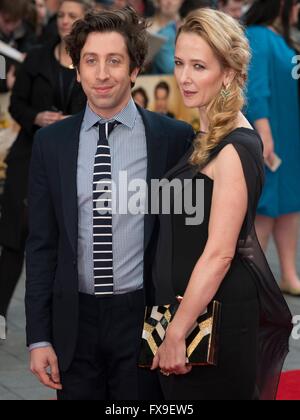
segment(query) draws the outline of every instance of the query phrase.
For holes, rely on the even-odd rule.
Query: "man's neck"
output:
[[[131,97],[126,101],[128,102],[123,101],[125,102],[121,105],[120,103],[120,106],[113,109],[101,109],[94,106],[93,105],[90,101],[88,101],[88,105],[91,110],[97,115],[101,118],[108,120],[110,120],[112,119],[127,107],[132,98]]]

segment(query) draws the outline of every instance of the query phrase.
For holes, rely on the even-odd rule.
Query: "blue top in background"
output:
[[[252,26],[247,29],[246,33],[249,40],[253,55],[250,67],[247,97],[248,101],[246,112],[247,117],[252,124],[259,119],[268,118],[271,126],[275,147],[275,151],[283,161],[282,165],[278,171],[274,173],[267,169],[265,188],[259,204],[258,213],[273,218],[300,211],[300,113],[298,87],[298,81],[291,76],[295,65],[292,60],[296,53],[293,49],[289,47],[282,36],[263,26]]]

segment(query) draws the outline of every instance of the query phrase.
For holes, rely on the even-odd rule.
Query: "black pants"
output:
[[[12,250],[8,248],[3,248],[0,259],[0,315],[1,315],[6,317],[8,309],[10,303],[15,289],[19,279],[22,273],[24,262],[24,248],[18,251]]]
[[[24,209],[21,227],[22,230],[21,235],[21,241],[18,249],[14,249],[4,246],[2,247],[0,259],[0,315],[6,317],[9,306],[16,287],[22,273],[24,264],[24,260],[26,241],[28,234],[28,228],[27,213],[26,209]]]
[[[77,347],[71,367],[66,373],[61,373],[61,378],[63,389],[58,395],[58,400],[139,400],[139,378],[138,359],[140,348],[144,314],[144,295],[142,290],[133,293],[98,299],[92,296],[80,294],[79,331]]]
[[[8,309],[10,303],[16,287],[22,273],[24,264],[25,244],[26,235],[24,238],[20,249],[16,250],[5,247],[2,248],[0,259],[0,315],[6,317]]]

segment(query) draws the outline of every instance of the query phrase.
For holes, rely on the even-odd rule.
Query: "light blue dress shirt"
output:
[[[108,121],[98,116],[87,106],[80,134],[80,140],[77,173],[78,199],[78,213],[79,217],[78,232],[78,258],[79,292],[94,295],[93,248],[93,178],[94,162],[99,136],[99,130],[95,123]],[[108,140],[111,150],[112,172],[112,180],[116,188],[117,196],[127,197],[123,186],[119,184],[119,176],[121,172],[126,175],[129,184],[134,180],[138,179],[146,182],[147,170],[147,150],[145,130],[143,122],[134,102],[131,99],[125,109],[111,119],[122,123],[114,129]],[[129,293],[141,289],[143,285],[144,233],[144,214],[121,214],[117,213],[112,215],[113,235],[113,265],[115,294]],[[135,193],[131,192],[128,196],[128,200]],[[120,204],[119,199],[116,204]]]

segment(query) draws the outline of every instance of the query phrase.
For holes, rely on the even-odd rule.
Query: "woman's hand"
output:
[[[186,364],[187,357],[186,354],[186,342],[184,336],[180,337],[172,327],[171,323],[167,332],[166,337],[163,343],[160,347],[154,359],[153,364],[151,369],[154,370],[160,368],[161,372],[167,376],[170,374],[183,375],[190,373],[192,369],[192,366]]]
[[[262,135],[262,138],[264,146],[264,157],[265,161],[269,163],[272,167],[273,161],[274,163],[275,156],[274,141],[272,135],[269,133]]]
[[[269,163],[272,167],[273,161],[274,163],[275,155],[274,140],[273,138],[271,126],[269,120],[265,118],[259,120],[257,120],[254,125],[261,137],[263,142],[264,148],[264,157],[265,161]]]

